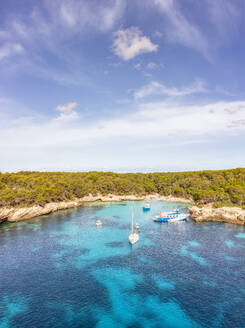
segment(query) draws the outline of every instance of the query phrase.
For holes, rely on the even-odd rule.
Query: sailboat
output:
[[[134,204],[133,202],[132,209],[132,229],[131,234],[130,232],[128,239],[129,237],[129,241],[131,244],[135,244],[139,239],[139,234],[134,231]]]

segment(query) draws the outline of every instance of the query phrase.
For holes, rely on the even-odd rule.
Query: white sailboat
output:
[[[134,204],[133,202],[132,209],[132,229],[131,234],[130,232],[128,239],[129,237],[129,241],[131,244],[135,244],[139,239],[139,234],[134,231]]]

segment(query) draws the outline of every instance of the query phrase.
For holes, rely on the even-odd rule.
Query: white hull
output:
[[[129,241],[131,244],[135,244],[139,239],[139,235],[136,233],[130,233],[129,237]]]
[[[177,219],[172,219],[167,222],[169,223],[173,223],[186,222],[184,220],[186,219],[182,219],[176,218]]]
[[[102,226],[102,222],[99,220],[97,221],[96,222],[96,226]]]

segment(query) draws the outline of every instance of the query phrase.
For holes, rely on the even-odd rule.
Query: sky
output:
[[[39,170],[86,171],[90,170],[128,172],[177,171],[245,167],[245,4],[244,0],[103,0],[9,0],[0,2],[0,171]]]

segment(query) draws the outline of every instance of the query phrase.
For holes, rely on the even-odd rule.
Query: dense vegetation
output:
[[[143,195],[153,193],[158,193],[162,195],[171,195],[181,197],[191,198],[199,204],[203,204],[211,202],[216,206],[227,205],[237,205],[245,207],[245,169],[242,168],[227,170],[190,172],[170,173],[151,173],[147,174],[139,173],[131,173],[123,174],[108,172],[71,173],[63,172],[34,172],[0,173],[0,206],[9,206],[38,204],[43,205],[49,202],[55,201],[70,200],[82,197],[89,194],[97,195],[99,193],[103,195],[111,194],[124,195],[128,194]]]

